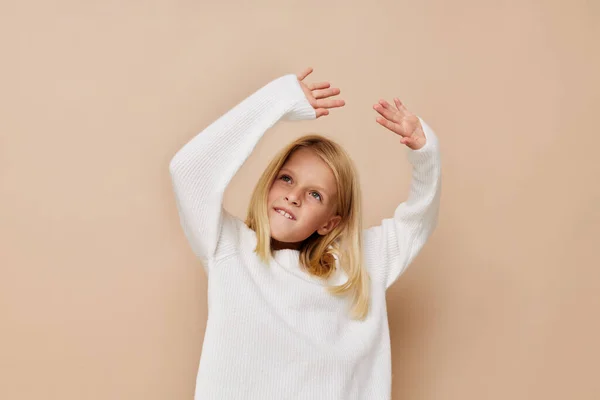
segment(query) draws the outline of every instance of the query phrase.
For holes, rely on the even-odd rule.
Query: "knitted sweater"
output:
[[[366,320],[354,320],[349,317],[348,297],[337,297],[325,291],[325,285],[340,284],[347,279],[341,268],[326,281],[308,274],[299,263],[299,251],[289,249],[278,250],[269,264],[263,263],[253,251],[257,243],[255,232],[222,207],[223,195],[229,182],[253,150],[265,131],[281,120],[308,120],[316,118],[315,111],[306,98],[295,75],[289,74],[273,80],[242,101],[194,137],[177,152],[169,164],[181,225],[194,253],[202,263],[208,278],[208,318],[196,382],[195,399],[210,400],[242,399],[247,400],[295,399],[318,400],[389,399],[391,395],[391,356],[385,292],[404,271],[421,249],[437,223],[441,184],[441,164],[437,137],[430,127],[421,119],[427,142],[420,150],[407,149],[407,157],[413,168],[409,198],[397,206],[393,217],[382,220],[381,224],[363,231],[364,263],[371,277],[370,309]]]

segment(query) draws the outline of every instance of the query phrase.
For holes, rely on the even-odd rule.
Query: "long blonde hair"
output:
[[[334,295],[340,296],[350,293],[352,297],[351,316],[356,319],[363,319],[369,314],[370,278],[363,262],[362,242],[361,237],[362,228],[361,207],[361,194],[356,170],[352,160],[343,148],[332,140],[317,134],[309,134],[296,139],[276,154],[259,179],[252,194],[245,223],[251,229],[255,231],[257,239],[255,251],[261,260],[268,263],[272,255],[270,230],[267,199],[270,188],[284,164],[294,152],[300,148],[310,148],[332,169],[337,185],[337,214],[341,216],[341,222],[327,234],[322,236],[315,232],[303,242],[300,248],[300,264],[312,275],[326,279],[334,272],[335,264],[334,254],[338,257],[340,266],[349,278],[346,282],[338,286],[327,286],[327,290]]]

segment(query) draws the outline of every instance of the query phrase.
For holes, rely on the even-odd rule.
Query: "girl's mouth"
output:
[[[296,218],[291,214],[282,209],[278,208],[274,208],[274,211],[286,218],[290,220],[295,220]]]

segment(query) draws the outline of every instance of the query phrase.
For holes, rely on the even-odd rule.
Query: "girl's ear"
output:
[[[325,235],[335,228],[340,222],[342,218],[338,215],[337,215],[330,218],[327,223],[317,230],[318,235]]]

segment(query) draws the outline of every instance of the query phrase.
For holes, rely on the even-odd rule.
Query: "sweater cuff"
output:
[[[296,75],[294,74],[287,74],[280,78],[282,84],[285,85],[285,90],[297,100],[292,106],[283,116],[282,119],[289,121],[304,120],[309,120],[316,119],[316,112],[312,105],[309,102],[304,93]]]
[[[419,117],[418,117],[421,123],[426,140],[425,145],[416,151],[406,146],[408,159],[412,165],[417,165],[426,164],[431,161],[439,158],[439,145],[438,138],[430,127]]]

